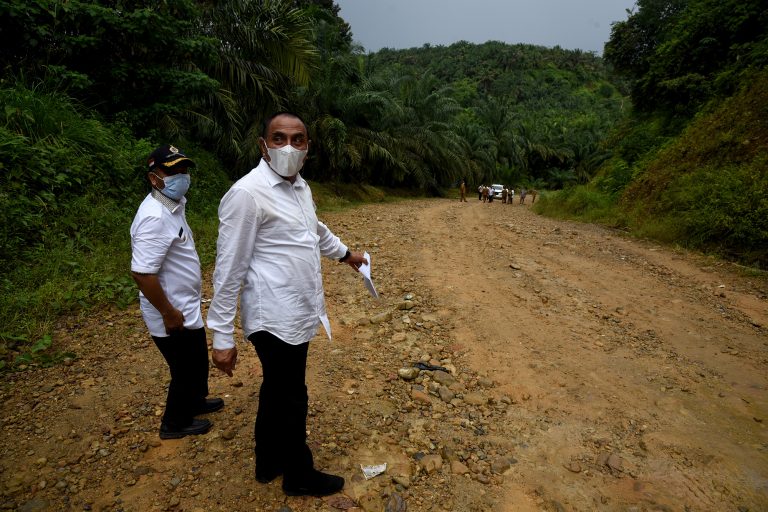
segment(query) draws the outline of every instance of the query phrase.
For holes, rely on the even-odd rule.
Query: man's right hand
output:
[[[157,274],[146,274],[131,272],[132,276],[143,294],[156,309],[161,313],[166,333],[170,335],[174,333],[183,331],[184,327],[184,318],[183,313],[174,307],[167,298],[161,285]]]
[[[184,317],[182,313],[177,309],[173,308],[163,315],[163,320],[166,331],[169,335],[173,333],[182,331],[184,328]]]
[[[236,364],[237,354],[237,347],[233,347],[229,349],[213,349],[212,354],[212,361],[217,368],[231,377]]]

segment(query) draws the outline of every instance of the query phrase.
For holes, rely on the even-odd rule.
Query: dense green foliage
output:
[[[768,5],[762,0],[638,0],[638,9],[613,27],[612,36],[605,48],[605,58],[628,78],[634,110],[631,116],[617,127],[604,144],[610,155],[590,184],[579,190],[566,190],[541,202],[542,211],[610,224],[629,228],[633,233],[715,253],[763,268],[768,267],[768,170],[765,165],[768,160]],[[576,198],[590,198],[595,208],[585,208]]]
[[[18,86],[0,89],[0,97],[5,108],[5,121],[0,127],[0,216],[0,259],[4,263],[0,282],[1,356],[27,344],[32,348],[40,347],[58,316],[104,303],[127,304],[136,300],[136,290],[128,271],[130,256],[128,229],[136,208],[148,190],[144,169],[145,158],[154,146],[147,141],[134,139],[121,125],[106,125],[74,106],[71,100],[61,95],[41,93]],[[195,185],[188,195],[191,202],[190,221],[197,233],[206,232],[198,244],[203,262],[211,263],[214,251],[216,207],[228,184],[227,177],[215,159],[200,149],[192,148],[199,166],[194,175]],[[19,362],[26,362],[31,355],[27,352],[19,356]]]
[[[621,198],[635,218],[655,218],[655,223],[669,227],[664,233],[648,233],[641,223],[636,227],[641,233],[731,256],[750,263],[768,263],[768,138],[768,72],[763,72],[748,80],[737,94],[723,102],[712,112],[700,115],[677,137],[655,154],[635,177]]]
[[[82,212],[81,201],[90,202],[89,193],[98,191],[100,199],[120,202],[127,192],[136,189],[134,167],[146,153],[148,146],[132,139],[117,126],[110,128],[75,108],[71,101],[58,95],[44,94],[18,86],[0,90],[0,99],[5,108],[5,122],[0,129],[2,144],[0,156],[3,207],[0,211],[0,222],[5,227],[0,234],[0,258],[6,260],[18,255],[33,254],[55,237],[86,247],[88,239],[101,238],[113,230],[115,220],[111,215],[92,219],[87,225],[74,221],[69,214]]]
[[[708,100],[733,93],[752,70],[768,65],[768,8],[763,0],[638,0],[638,11],[630,15],[628,20],[614,25],[611,38],[605,48],[605,58],[632,79],[632,97],[635,107],[642,111],[691,116]]]
[[[189,0],[83,1],[42,0],[20,1],[1,0],[0,15],[4,21],[0,36],[0,66],[7,77],[15,76],[29,83],[43,82],[67,93],[111,122],[123,122],[137,135],[176,140],[183,137],[201,142],[232,163],[256,159],[250,134],[259,131],[258,121],[267,113],[285,106],[286,90],[295,84],[307,84],[318,54],[312,40],[312,16],[290,2],[235,0],[200,2]]]
[[[464,179],[473,184],[496,182],[560,186],[564,183],[588,181],[605,156],[598,143],[621,115],[625,100],[612,83],[601,59],[589,53],[491,42],[480,45],[461,42],[452,45],[401,50],[383,50],[368,56],[323,52],[323,75],[297,97],[297,109],[315,121],[313,127],[320,146],[308,170],[321,179],[408,185],[437,190]]]

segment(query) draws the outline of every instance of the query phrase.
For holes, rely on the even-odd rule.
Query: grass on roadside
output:
[[[574,220],[591,223],[596,223],[624,230],[628,225],[629,220],[624,212],[617,206],[614,198],[607,194],[584,186],[580,186],[552,192],[544,191],[540,192],[539,197],[534,206],[535,212],[554,218]]]
[[[310,182],[314,200],[319,212],[328,212],[339,211],[347,208],[366,203],[377,203],[391,201],[397,201],[409,198],[422,197],[424,192],[400,189],[388,189],[365,184],[339,184]]]

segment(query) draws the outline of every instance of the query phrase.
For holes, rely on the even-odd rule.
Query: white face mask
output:
[[[267,148],[267,152],[270,159],[268,163],[271,168],[280,176],[286,178],[290,178],[296,175],[302,167],[308,150],[299,150],[290,145],[287,145],[280,148]]]

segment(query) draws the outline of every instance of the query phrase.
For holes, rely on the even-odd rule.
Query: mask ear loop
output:
[[[266,143],[266,141],[263,137],[259,137],[258,141],[260,152],[262,156],[263,159],[268,162],[271,160],[268,153],[268,149],[269,149]]]
[[[150,174],[155,176],[156,179],[164,183],[163,184],[165,187],[165,183],[163,178],[158,175],[153,171],[151,171]],[[150,179],[150,181],[151,185],[158,190],[162,190],[158,188],[153,184]]]

